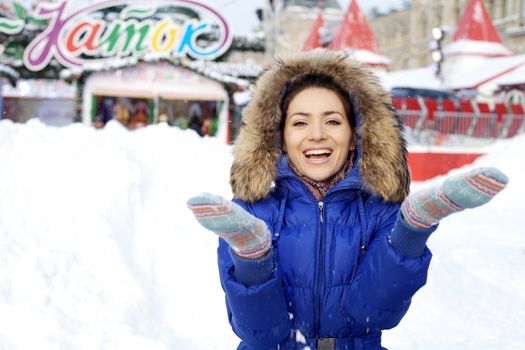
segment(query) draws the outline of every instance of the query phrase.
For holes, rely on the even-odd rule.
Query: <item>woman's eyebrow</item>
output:
[[[306,116],[311,116],[311,113],[303,112],[298,111],[300,112],[295,112],[288,116],[289,117],[291,117],[295,115]]]
[[[333,114],[337,114],[343,116],[344,116],[341,112],[333,110],[328,110],[330,111],[326,111],[322,112],[322,115],[325,116]],[[311,113],[298,111],[299,112],[295,112],[288,116],[289,117],[291,117],[295,115],[303,116],[307,116],[306,117],[313,115]]]
[[[344,116],[341,112],[337,111],[335,111],[329,110],[331,111],[326,111],[321,114],[324,116],[325,116],[333,114],[337,114],[343,116]]]

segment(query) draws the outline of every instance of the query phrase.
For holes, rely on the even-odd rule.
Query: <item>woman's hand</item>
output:
[[[202,226],[215,233],[228,242],[233,251],[238,255],[244,258],[251,258],[256,259],[266,254],[269,250],[271,246],[271,235],[265,223],[259,219],[247,212],[240,206],[217,195],[207,193],[203,193],[188,199],[187,204],[192,211],[198,221]]]
[[[477,168],[467,173],[450,177],[441,185],[422,190],[409,195],[401,205],[401,211],[404,220],[408,225],[418,228],[428,228],[434,226],[443,218],[449,215],[467,208],[472,208],[480,206],[488,202],[498,193],[505,188],[508,181],[508,177],[499,170],[495,168],[487,167],[489,168]]]

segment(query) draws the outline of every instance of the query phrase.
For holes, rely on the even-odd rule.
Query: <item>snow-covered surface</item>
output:
[[[516,55],[514,56],[506,57],[486,58],[484,63],[473,65],[471,69],[465,68],[461,69],[461,74],[450,74],[445,77],[443,84],[435,75],[435,68],[432,66],[387,72],[387,73],[380,75],[381,82],[385,88],[389,89],[396,86],[428,88],[437,89],[462,89],[473,88],[489,82],[495,84],[502,84],[501,82],[525,82],[525,70],[520,69],[525,63],[525,55]]]
[[[455,169],[449,174],[458,174],[478,166],[496,166],[506,173],[510,180],[507,188],[485,206],[445,218],[428,242],[434,256],[430,267],[427,285],[414,297],[411,308],[398,327],[384,334],[385,345],[392,349],[498,349],[515,350],[522,349],[525,342],[525,333],[520,329],[525,320],[525,237],[522,198],[525,194],[525,163],[517,160],[525,144],[525,134],[511,140],[495,142],[487,155],[480,158],[474,163],[461,169]],[[421,183],[413,184],[412,191],[444,180],[443,176]]]
[[[501,86],[516,85],[521,84],[525,84],[525,62],[523,62],[523,64],[518,68],[494,80],[495,83]]]
[[[443,87],[441,83],[435,75],[435,69],[432,65],[427,67],[424,67],[411,69],[387,72],[387,73],[379,75],[382,84],[385,88],[390,89],[394,87],[413,87],[437,89],[442,89]]]
[[[392,62],[390,59],[383,55],[378,54],[368,50],[356,49],[345,49],[345,52],[352,58],[364,64],[381,65],[388,65]]]
[[[230,198],[228,179],[232,148],[213,138],[200,138],[191,130],[183,131],[160,124],[129,132],[114,121],[101,131],[77,123],[63,128],[48,127],[35,120],[23,125],[4,120],[0,126],[0,349],[19,350],[33,349],[184,350],[232,350],[238,341],[228,324],[216,266],[217,238],[196,224],[184,202],[190,196],[206,190]],[[411,309],[398,327],[384,334],[384,346],[394,350],[436,349],[467,350],[522,349],[525,342],[525,245],[523,201],[525,197],[525,163],[519,160],[525,146],[525,136],[493,145],[488,155],[478,160],[475,165],[495,165],[510,175],[509,187],[486,206],[446,218],[428,243],[434,255],[427,285],[415,296]]]
[[[475,67],[474,69],[464,69],[461,74],[455,74],[446,78],[446,84],[449,89],[472,88],[484,83],[491,81],[494,82],[494,80],[505,75],[510,76],[514,76],[515,69],[525,64],[525,55],[515,55],[515,56],[495,58],[488,58],[485,63]],[[525,80],[522,75],[522,80]]]
[[[445,46],[443,50],[446,55],[460,55],[458,54],[477,55],[490,57],[503,56],[507,56],[512,55],[512,52],[501,43],[484,41],[480,41],[464,39],[462,39],[451,43]]]
[[[263,68],[255,64],[248,64],[224,62],[218,62],[199,60],[191,61],[183,59],[182,64],[191,69],[215,80],[226,83],[234,83],[240,86],[247,87],[251,84],[246,78],[256,78],[263,72]]]

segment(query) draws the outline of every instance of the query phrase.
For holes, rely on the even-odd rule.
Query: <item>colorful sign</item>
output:
[[[150,53],[160,57],[178,57],[188,55],[196,59],[213,59],[224,53],[231,44],[231,34],[226,18],[209,6],[193,0],[157,0],[147,2],[143,0],[109,0],[87,6],[67,13],[67,1],[55,3],[39,3],[30,19],[46,22],[46,27],[25,49],[23,57],[25,66],[32,71],[42,70],[54,56],[63,66],[73,68],[94,62],[98,63],[131,56],[140,57]],[[25,19],[19,16],[17,20],[0,18],[0,32],[8,34],[18,34],[24,29]],[[110,20],[100,15],[110,10],[119,15]]]

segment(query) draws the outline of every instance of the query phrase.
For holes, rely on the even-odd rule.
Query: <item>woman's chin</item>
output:
[[[321,169],[317,169],[313,170],[309,169],[305,171],[303,175],[315,181],[322,181],[326,180],[331,177],[333,171]]]

